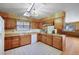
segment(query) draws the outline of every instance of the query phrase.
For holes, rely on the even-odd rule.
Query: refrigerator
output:
[[[50,34],[57,34],[57,29],[54,28],[54,26],[48,26],[47,29],[47,33]]]
[[[0,15],[0,55],[3,55],[4,53],[4,21],[2,17]]]

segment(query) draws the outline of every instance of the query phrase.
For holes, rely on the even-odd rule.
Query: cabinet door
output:
[[[51,46],[53,45],[53,36],[49,35],[47,35],[47,39],[46,43]]]
[[[79,22],[77,23],[75,23],[76,29],[76,31],[79,31]]]
[[[24,35],[20,36],[20,44],[21,46],[24,45],[32,43],[31,42],[31,35]]]
[[[43,24],[44,23],[40,22],[38,23],[39,27],[38,29],[42,29],[43,28]]]
[[[16,27],[16,21],[13,19],[8,19],[6,20],[5,21],[5,29],[15,29]]]
[[[54,25],[56,29],[61,29],[59,30],[63,29],[64,21],[62,18],[58,18],[54,20]]]
[[[31,44],[31,35],[26,35],[26,44]]]
[[[58,49],[62,50],[62,37],[57,36],[53,36],[53,47],[57,48]]]
[[[5,37],[5,38],[4,42],[5,40],[4,45],[5,45],[4,49],[7,50],[12,48],[12,37]]]
[[[41,41],[42,39],[42,35],[41,34],[37,34],[37,42]]]
[[[19,47],[20,45],[19,36],[13,36],[12,39],[12,48]]]
[[[32,29],[37,29],[38,27],[38,23],[34,22],[31,23]]]
[[[47,36],[42,34],[42,40],[40,40],[44,43],[46,43],[47,39]]]
[[[44,25],[40,22],[33,22],[31,23],[32,29],[42,29],[42,25]]]

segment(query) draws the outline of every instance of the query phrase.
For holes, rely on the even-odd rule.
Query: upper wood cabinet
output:
[[[79,31],[79,22],[77,22],[75,23],[76,29],[76,31]]]
[[[54,24],[54,20],[53,17],[49,17],[41,19],[44,25],[44,22],[46,24],[53,25]]]
[[[42,23],[40,22],[31,22],[31,25],[32,29],[42,29]]]
[[[56,18],[58,19],[54,19],[54,24],[55,28],[60,30],[63,29],[64,23],[64,22],[63,18]]]
[[[5,29],[15,29],[16,27],[16,20],[12,19],[7,19],[9,20],[5,20]]]

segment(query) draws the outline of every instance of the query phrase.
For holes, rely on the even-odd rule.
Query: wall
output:
[[[0,16],[0,55],[4,54],[4,21]]]
[[[78,15],[79,12],[71,11],[67,11],[66,14],[65,22],[68,23],[72,22],[76,22],[79,21],[79,13]]]

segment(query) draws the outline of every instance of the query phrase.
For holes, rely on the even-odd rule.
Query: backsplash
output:
[[[40,33],[42,31],[39,29],[31,29],[27,31],[18,31],[14,29],[10,30],[7,30],[6,29],[5,34],[14,33],[26,33],[35,32]]]

